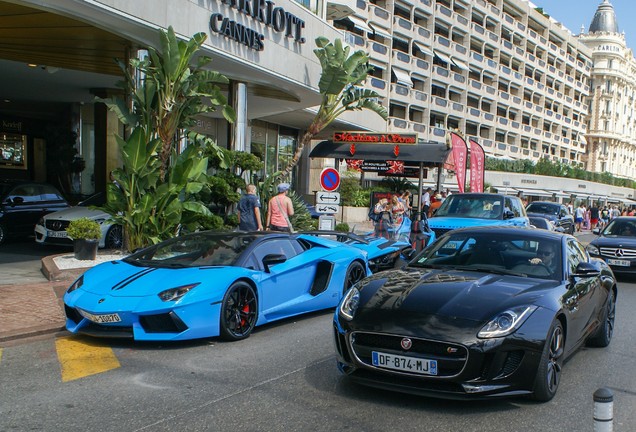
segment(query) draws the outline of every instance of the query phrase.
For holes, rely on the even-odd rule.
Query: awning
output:
[[[530,189],[520,188],[514,187],[513,189],[517,191],[522,193],[525,196],[531,196],[548,197],[552,197],[552,193],[548,193],[548,192],[544,190],[534,189]]]
[[[382,28],[382,27],[374,23],[369,23],[369,25],[374,33],[384,38],[388,39],[392,39],[392,35],[388,32],[389,31]]]
[[[437,142],[429,141],[416,144],[404,145],[399,145],[399,155],[395,157],[395,144],[343,143],[335,143],[330,140],[318,143],[310,152],[309,157],[313,158],[360,159],[367,161],[382,161],[397,160],[405,162],[416,163],[422,162],[424,166],[428,167],[435,166],[441,166],[446,160],[451,149],[447,146],[445,142]],[[353,144],[355,148],[354,154],[351,153]]]
[[[421,43],[414,41],[413,44],[415,47],[423,53],[432,57],[434,56],[434,53],[432,49],[427,47]]]
[[[562,191],[558,190],[544,190],[548,193],[552,196],[552,195],[556,194],[556,197],[563,198],[569,198],[571,195]]]
[[[435,56],[442,61],[446,63],[451,63],[451,60],[449,56],[437,50],[433,50]]]
[[[451,59],[453,64],[460,69],[465,70],[469,70],[469,66],[463,61],[453,56]]]
[[[349,16],[345,18],[350,21],[354,24],[354,26],[366,32],[371,33],[373,32],[373,30],[367,23],[367,22],[360,18],[358,18],[354,16]]]
[[[400,70],[400,69],[393,67],[392,66],[392,71],[393,73],[396,77],[397,83],[405,86],[412,87],[413,87],[413,83],[410,76],[408,72]]]

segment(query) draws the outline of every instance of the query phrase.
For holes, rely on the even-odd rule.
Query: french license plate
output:
[[[425,375],[437,375],[437,361],[390,354],[373,351],[372,354],[372,365],[380,367],[395,370]]]
[[[80,314],[90,321],[101,324],[106,323],[110,323],[121,322],[121,319],[117,313],[112,314],[96,315],[80,310],[79,309]]]
[[[625,260],[611,259],[607,259],[607,263],[610,265],[620,266],[629,267],[631,263],[630,262],[630,261]]]
[[[67,238],[68,236],[66,231],[48,231],[48,237],[57,238]]]

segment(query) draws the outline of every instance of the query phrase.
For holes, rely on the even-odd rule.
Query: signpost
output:
[[[337,190],[339,186],[340,182],[340,175],[338,171],[334,168],[324,168],[320,174],[320,184],[322,188],[326,191],[331,192]]]
[[[316,204],[329,204],[336,205],[340,204],[340,194],[336,192],[316,192]]]
[[[320,213],[318,226],[319,230],[333,231],[335,229],[336,219],[333,215],[337,213],[340,209],[339,205],[340,201],[340,194],[333,191],[337,190],[340,184],[340,173],[334,168],[324,168],[320,174],[320,185],[324,191],[316,193],[315,208],[316,212]]]

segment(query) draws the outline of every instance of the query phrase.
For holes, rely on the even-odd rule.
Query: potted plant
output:
[[[80,218],[70,222],[67,231],[68,237],[73,240],[74,248],[74,253],[75,259],[82,260],[95,260],[98,246],[102,234],[99,223],[93,220],[86,218]]]

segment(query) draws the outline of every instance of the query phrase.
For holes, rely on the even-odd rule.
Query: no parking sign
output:
[[[320,174],[320,184],[323,189],[329,192],[334,191],[339,188],[340,180],[340,176],[338,171],[334,168],[324,168]]]

